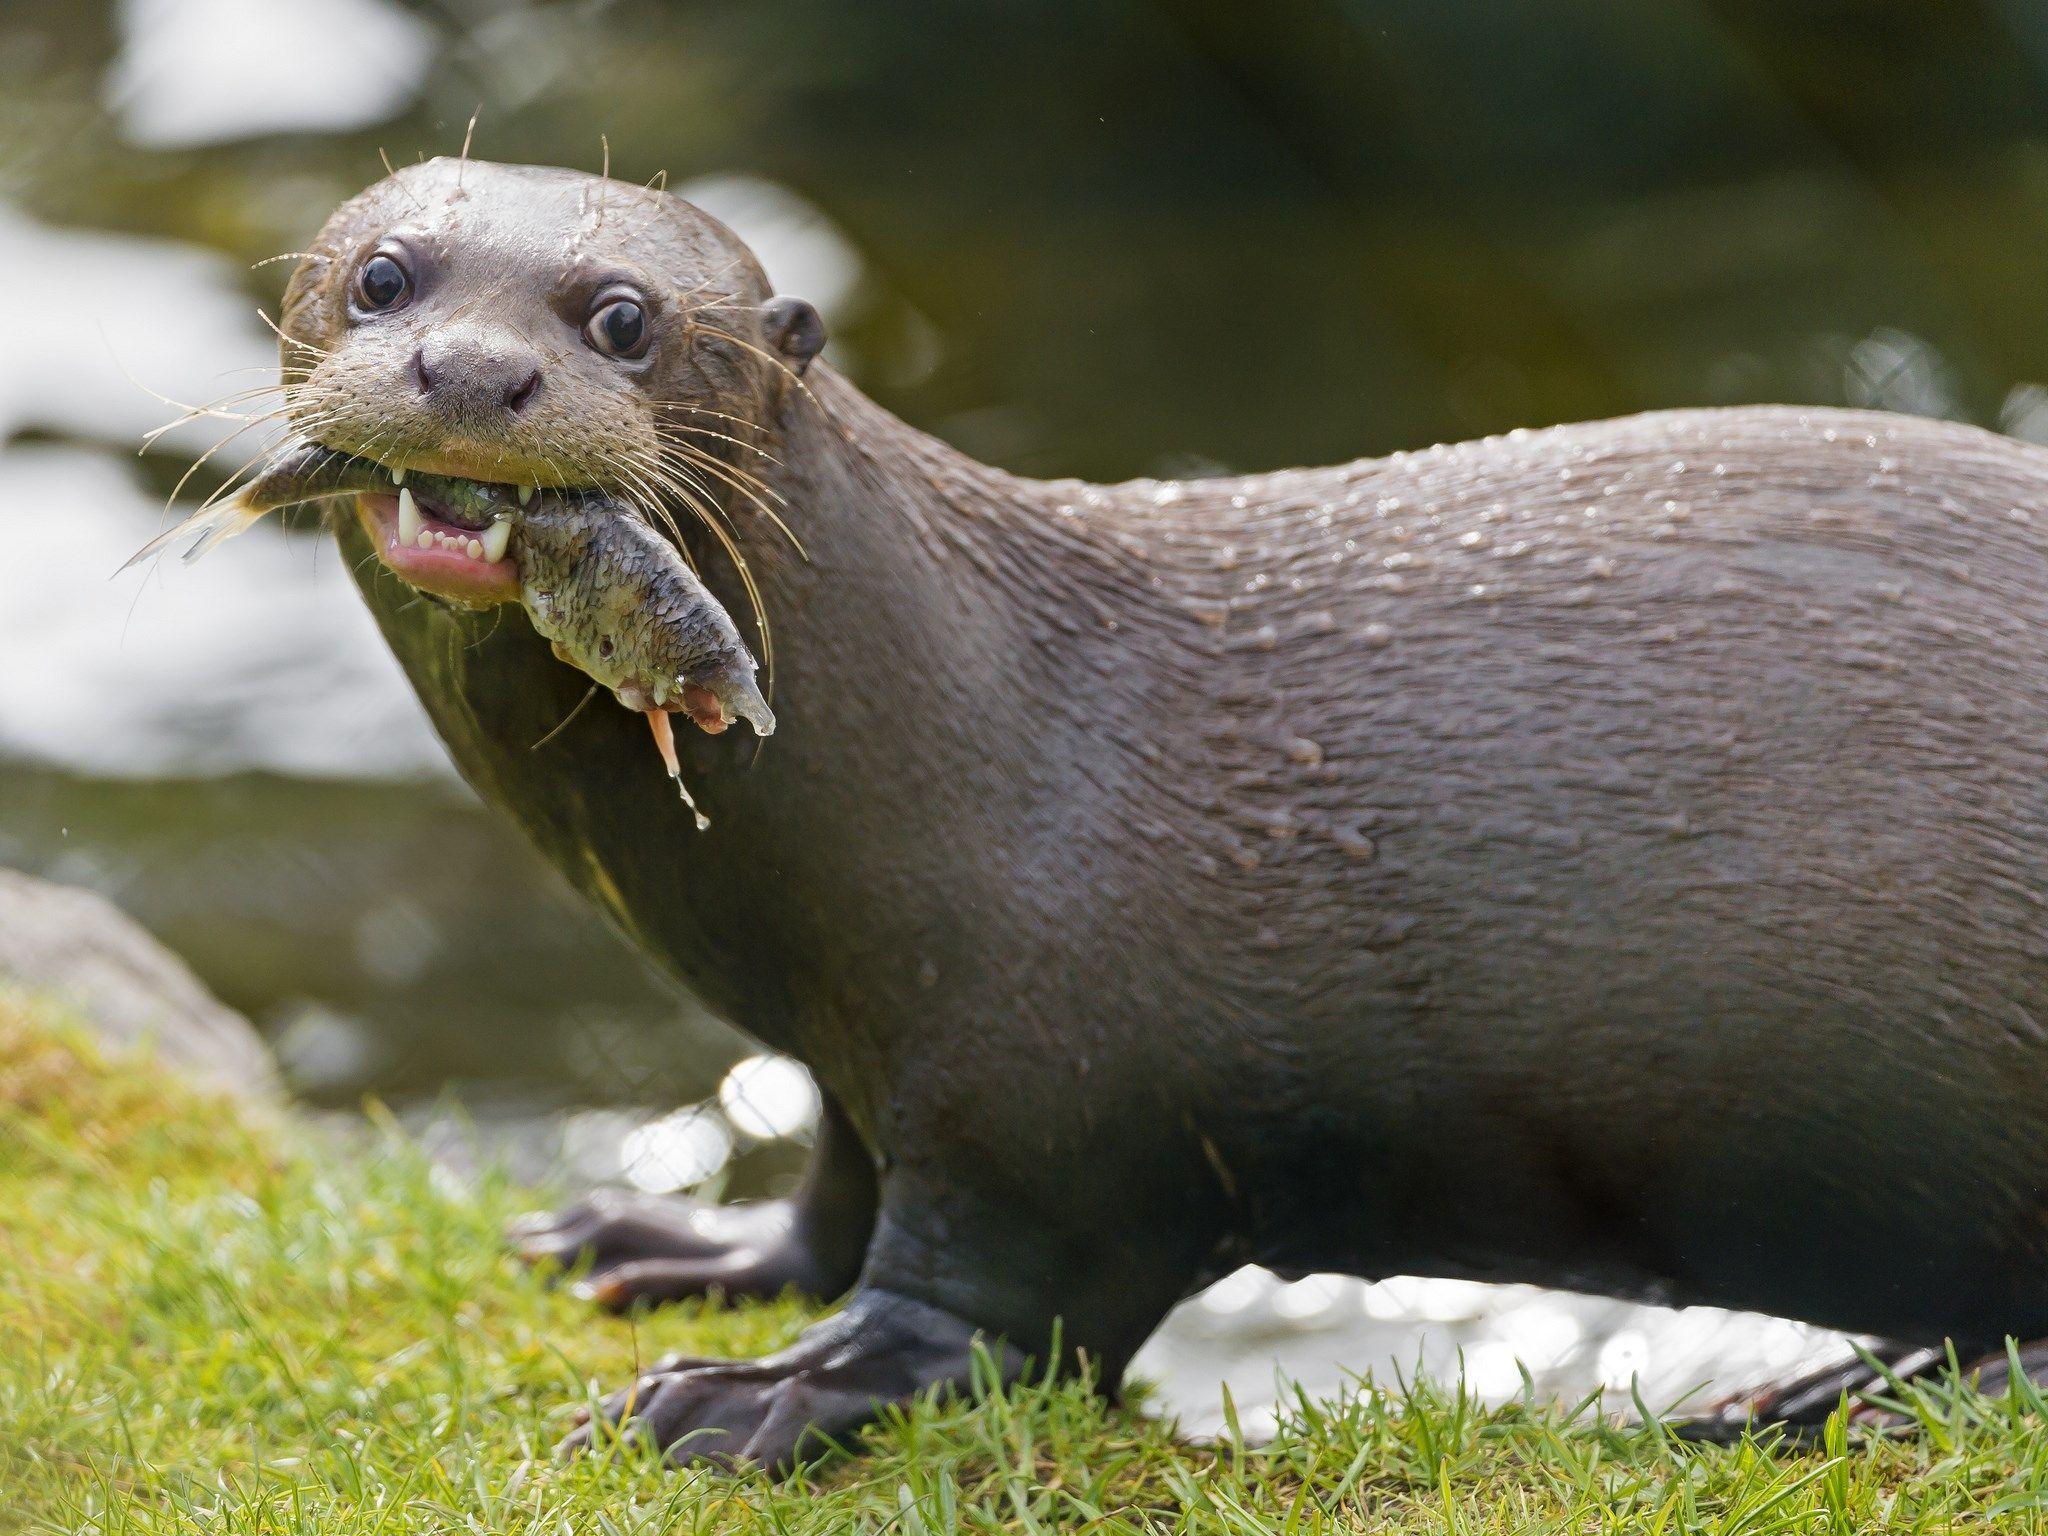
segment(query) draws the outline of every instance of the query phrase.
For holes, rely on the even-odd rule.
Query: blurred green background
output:
[[[628,1148],[660,1152],[643,1183],[753,1191],[789,1177],[801,1105],[752,1120],[716,1091],[746,1043],[663,992],[452,779],[328,553],[311,530],[261,529],[203,565],[110,576],[161,523],[174,482],[234,421],[202,417],[135,456],[141,434],[175,409],[263,382],[270,341],[257,317],[328,210],[396,162],[457,150],[474,112],[476,154],[667,178],[752,239],[777,283],[822,305],[836,362],[890,408],[972,452],[1028,474],[1198,474],[1336,460],[1529,425],[1675,405],[1775,400],[1883,405],[2048,437],[2048,13],[2039,0],[1019,0],[784,0],[664,5],[642,0],[5,0],[0,41],[0,861],[102,888],[173,944],[276,1041],[301,1092],[336,1107],[375,1092],[417,1117],[449,1097],[534,1158],[588,1175],[635,1174]],[[239,459],[232,442],[178,493],[189,504]]]

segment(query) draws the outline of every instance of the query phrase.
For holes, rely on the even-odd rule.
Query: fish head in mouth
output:
[[[530,494],[533,486],[606,490],[635,503],[726,504],[761,452],[775,404],[823,344],[822,324],[808,303],[773,295],[757,259],[723,224],[667,192],[561,169],[440,158],[403,168],[338,208],[303,257],[286,290],[279,329],[288,414],[305,439],[416,477],[409,503],[400,484],[358,498],[357,510],[386,566],[416,588],[479,607],[517,598],[518,587],[487,498],[438,494],[427,476]]]

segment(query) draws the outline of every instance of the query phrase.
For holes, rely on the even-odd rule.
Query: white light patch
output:
[[[1642,1332],[1631,1329],[1614,1334],[1601,1348],[1598,1358],[1598,1370],[1602,1383],[1610,1388],[1625,1389],[1644,1373],[1650,1362],[1649,1340]]]
[[[34,303],[0,303],[0,442],[29,429],[112,442],[131,453],[145,434],[181,414],[166,399],[201,405],[250,387],[276,382],[277,347],[239,286],[235,263],[196,245],[45,226],[0,203],[0,290],[37,295]],[[165,436],[162,445],[196,453],[211,448],[243,423],[210,417],[188,421]],[[265,441],[262,431],[248,431],[213,459],[224,470],[246,461]],[[267,395],[228,408],[259,415],[276,402]],[[105,309],[109,293],[122,296],[118,324]],[[108,317],[80,326],[80,315]]]
[[[453,777],[439,743],[330,540],[262,525],[189,566],[172,556],[113,579],[117,566],[190,504],[170,510],[137,483],[131,460],[77,448],[37,445],[0,450],[0,658],[0,755],[126,778],[225,773],[255,768],[306,776]]]
[[[1297,1281],[1280,1286],[1271,1296],[1270,1302],[1275,1315],[1290,1322],[1301,1323],[1321,1318],[1332,1312],[1344,1295],[1349,1283],[1344,1277],[1327,1274],[1311,1274]]]
[[[857,250],[824,213],[797,194],[777,184],[754,177],[729,175],[700,178],[672,188],[676,194],[731,228],[757,255],[776,293],[805,298],[829,323],[846,318],[865,266]]]
[[[185,148],[293,131],[339,131],[381,122],[397,114],[416,94],[439,44],[433,27],[388,0],[122,0],[116,11],[122,44],[101,86],[103,101],[116,114],[128,141],[151,148]]]
[[[759,1055],[744,1059],[728,1071],[719,1088],[719,1101],[733,1127],[743,1134],[763,1141],[795,1136],[815,1124],[820,1108],[819,1093],[804,1066],[787,1057]]]
[[[734,1151],[733,1134],[716,1110],[694,1105],[634,1128],[623,1138],[620,1148],[620,1173],[629,1183],[648,1192],[663,1193],[692,1188],[705,1182],[723,1169]]]
[[[1210,1286],[1201,1296],[1200,1305],[1208,1312],[1221,1316],[1235,1315],[1264,1300],[1276,1289],[1279,1283],[1271,1273],[1256,1266],[1244,1266]]]
[[[1564,1306],[1549,1300],[1537,1300],[1497,1315],[1493,1324],[1514,1356],[1533,1369],[1547,1368],[1566,1357],[1584,1335],[1582,1325]]]
[[[1514,1395],[1522,1385],[1522,1371],[1515,1352],[1503,1342],[1491,1341],[1474,1346],[1463,1354],[1464,1382],[1469,1391],[1486,1400],[1497,1400]]]

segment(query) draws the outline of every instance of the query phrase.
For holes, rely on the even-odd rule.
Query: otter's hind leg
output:
[[[789,1289],[820,1300],[832,1300],[853,1286],[875,1222],[876,1186],[872,1159],[837,1104],[826,1094],[811,1160],[799,1188],[788,1198],[722,1206],[679,1197],[599,1191],[557,1212],[535,1214],[515,1223],[508,1236],[514,1250],[528,1261],[570,1267],[589,1259],[582,1292],[605,1307],[617,1309],[717,1292],[731,1298],[773,1296]]]

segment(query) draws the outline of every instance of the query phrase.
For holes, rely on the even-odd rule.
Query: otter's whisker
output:
[[[802,557],[809,559],[802,542],[767,499],[782,500],[780,494],[755,477],[699,449],[673,440],[664,442],[664,446],[683,457],[687,463],[717,477],[751,502],[792,545]]]
[[[281,261],[300,259],[326,262],[333,259],[325,253],[306,251],[289,251],[280,253],[252,262],[249,269],[253,271]]]
[[[164,435],[195,420],[204,419],[247,422],[255,419],[224,408],[229,406],[246,403],[283,386],[268,385],[223,396],[209,405],[183,408],[179,416],[142,434],[138,453],[145,453]]]
[[[732,562],[744,588],[761,642],[761,660],[766,692],[772,697],[774,660],[772,630],[765,603],[757,581],[739,545],[736,531],[729,528],[718,513],[716,498],[699,483],[666,464],[640,465],[684,504],[713,535]],[[622,457],[615,453],[607,455],[615,465],[624,468]],[[680,542],[680,529],[675,533]]]
[[[779,465],[781,461],[760,444],[747,441],[732,434],[688,423],[662,420],[657,423],[657,430],[666,433],[686,433],[694,437],[700,437],[728,444],[736,449],[753,454],[770,464]]]
[[[693,497],[684,497],[685,501],[714,536],[729,558],[741,582],[760,640],[764,694],[772,699],[774,661],[772,631],[763,595],[748,563],[733,537],[722,527],[711,519]],[[673,522],[663,511],[662,518],[673,529]],[[677,548],[688,556],[679,542]]]
[[[726,422],[747,431],[766,436],[769,430],[762,424],[747,418],[688,401],[656,402],[656,410],[680,410]]]
[[[529,747],[528,751],[536,751],[548,744],[570,725],[599,692],[599,685],[592,683],[579,701],[556,726]]]
[[[481,113],[480,102],[469,117],[460,151],[456,183],[457,191],[461,190],[476,126]]]
[[[385,149],[380,145],[378,149],[378,155],[390,179],[413,203],[416,209],[422,212],[426,211],[425,206],[416,193],[407,187],[396,171]]]
[[[276,419],[289,407],[280,409],[246,421],[242,425],[220,439],[193,460],[175,482],[166,499],[166,509],[174,503],[194,474],[218,453],[250,430]],[[252,465],[245,465],[223,483],[222,487],[204,500],[194,515],[208,511],[238,477],[247,474]],[[276,451],[273,447],[264,451],[252,464],[260,462]]]
[[[279,339],[282,344],[307,352],[318,358],[325,358],[329,349],[301,339],[290,336],[259,306],[255,312],[262,321]]]

